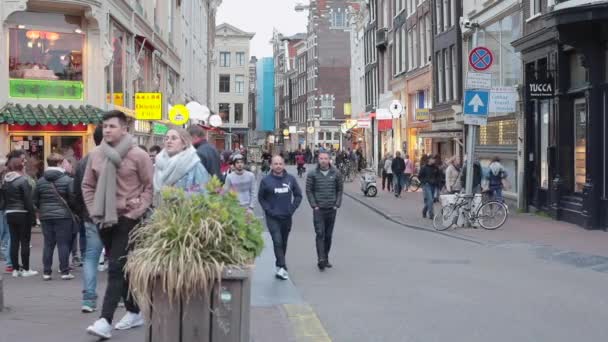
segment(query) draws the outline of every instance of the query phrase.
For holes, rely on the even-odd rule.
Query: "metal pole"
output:
[[[467,195],[473,195],[473,174],[474,172],[473,165],[475,161],[474,151],[475,149],[475,141],[477,129],[477,126],[473,125],[468,125],[467,145],[466,146],[467,151],[466,152],[468,157],[467,161],[465,190]],[[473,29],[473,48],[477,47],[477,40],[478,26],[476,25]]]

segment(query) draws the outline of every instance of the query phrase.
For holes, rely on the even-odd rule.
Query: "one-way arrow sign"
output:
[[[473,106],[473,110],[476,114],[478,112],[479,108],[480,107],[484,107],[484,104],[478,94],[475,94],[473,98],[469,103],[468,105],[471,106]]]

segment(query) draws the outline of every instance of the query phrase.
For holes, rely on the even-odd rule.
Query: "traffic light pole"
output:
[[[477,131],[477,125],[468,125],[466,152],[468,157],[467,160],[466,168],[465,191],[467,195],[473,195],[473,176],[474,170],[473,165],[475,161],[475,146]],[[477,47],[477,36],[479,27],[476,24],[473,28],[473,48]],[[463,107],[467,105],[465,102]],[[465,97],[463,95],[463,102]]]

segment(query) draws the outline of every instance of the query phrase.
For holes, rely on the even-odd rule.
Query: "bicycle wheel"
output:
[[[494,230],[502,226],[506,221],[508,215],[508,211],[506,206],[502,203],[497,201],[490,201],[483,204],[479,209],[477,213],[477,220],[481,226],[485,229],[490,230]]]
[[[419,177],[413,176],[410,180],[410,184],[408,189],[412,192],[415,192],[420,188],[421,184],[418,178]]]
[[[433,224],[434,228],[438,231],[443,231],[449,229],[455,222],[453,215],[454,207],[450,205],[443,207],[439,210],[439,213],[436,213],[433,220]]]

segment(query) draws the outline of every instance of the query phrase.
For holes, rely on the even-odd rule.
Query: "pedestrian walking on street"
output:
[[[97,294],[96,290],[98,269],[103,249],[103,244],[100,237],[98,225],[91,220],[89,213],[84,201],[82,190],[82,182],[91,153],[84,156],[81,160],[76,169],[74,177],[74,193],[76,208],[76,212],[80,219],[81,224],[84,226],[86,243],[83,258],[83,295],[81,309],[82,313],[91,313],[95,311],[97,307]],[[96,146],[101,144],[103,137],[103,130],[102,125],[98,125],[95,130],[93,135],[93,139]]]
[[[388,153],[387,153],[383,162],[382,179],[382,189],[385,190],[385,188],[390,192],[392,188],[393,178],[392,164],[393,160],[392,156]]]
[[[70,280],[75,277],[70,273],[69,260],[70,252],[72,248],[74,232],[79,228],[79,222],[74,213],[76,207],[74,194],[73,179],[62,166],[65,157],[56,153],[52,153],[47,158],[48,167],[45,171],[43,176],[37,182],[34,193],[34,203],[38,209],[44,241],[43,254],[43,280],[47,281],[52,279],[52,266],[55,247],[57,247],[59,258],[59,268],[62,280]]]
[[[2,185],[5,202],[5,212],[7,223],[9,227],[11,239],[10,250],[10,256],[13,266],[12,277],[29,277],[37,275],[38,272],[30,269],[30,252],[31,232],[32,228],[36,223],[36,216],[33,198],[33,186],[28,178],[25,174],[26,163],[26,157],[22,150],[11,152],[8,157],[7,168],[7,172],[4,176]]]
[[[263,178],[260,184],[258,195],[258,200],[265,213],[266,223],[269,231],[272,237],[276,262],[276,277],[283,280],[289,279],[287,270],[286,259],[286,253],[289,235],[292,225],[292,217],[302,200],[302,193],[295,177],[285,171],[284,166],[284,160],[282,156],[277,155],[272,158],[271,173]]]
[[[12,264],[10,256],[10,236],[9,227],[6,218],[5,211],[6,203],[3,188],[0,184],[0,260],[5,260],[5,272],[12,274],[13,270]],[[6,170],[7,159],[3,157],[0,157],[0,183],[4,177]]]
[[[127,115],[114,109],[103,116],[103,142],[91,152],[82,183],[83,196],[92,221],[100,226],[100,235],[109,257],[108,282],[102,308],[101,317],[92,325],[86,329],[89,334],[103,338],[111,338],[113,317],[121,297],[124,301],[127,313],[115,327],[119,331],[143,325],[144,321],[139,309],[129,291],[128,281],[124,272],[129,246],[129,235],[151,205],[153,192],[153,166],[148,154],[133,144],[133,136],[127,133]]]
[[[404,187],[405,183],[405,167],[406,167],[404,159],[401,156],[401,152],[397,151],[391,165],[392,170],[393,174],[393,188],[395,193],[395,197],[400,197]]]
[[[181,189],[188,193],[206,193],[206,185],[210,179],[210,175],[198,158],[198,154],[192,144],[192,139],[190,135],[186,130],[177,127],[171,129],[166,133],[164,141],[164,149],[155,157],[154,176],[153,180],[154,186],[154,195],[153,203],[155,207],[161,205],[161,197],[160,193],[163,187],[172,187]]]
[[[497,201],[504,202],[504,200],[502,192],[508,176],[507,171],[501,163],[499,157],[494,157],[488,167],[489,170],[488,175],[488,192],[491,197]]]
[[[74,226],[72,232],[72,241],[70,247],[70,252],[72,256],[72,264],[76,267],[81,267],[83,264],[82,260],[84,257],[86,246],[85,230],[83,225],[79,222],[73,220]],[[64,169],[67,175],[73,178],[74,175],[79,163],[74,156],[63,156],[63,162],[58,166]]]
[[[482,190],[482,177],[483,171],[481,165],[479,161],[475,161],[473,165],[473,181],[472,188],[473,194],[480,193]],[[461,169],[461,175],[460,180],[462,185],[466,187],[466,179],[467,161],[465,155],[465,161]]]
[[[188,133],[192,136],[194,149],[195,147],[203,165],[211,177],[215,176],[222,181],[222,175],[220,169],[221,162],[220,155],[216,148],[207,141],[207,132],[203,128],[198,125],[191,125],[188,130]]]
[[[405,165],[404,178],[404,191],[406,191],[407,192],[410,186],[411,180],[412,175],[415,173],[415,163],[410,159],[408,154],[406,154],[405,157],[404,161]]]
[[[435,160],[432,156],[428,160],[426,165],[421,168],[419,175],[419,179],[423,186],[424,204],[422,214],[423,218],[426,218],[428,213],[428,218],[433,219],[434,217],[434,212],[433,208],[434,200],[434,192],[436,188],[440,182],[441,174],[439,170],[435,164]]]
[[[322,272],[326,268],[331,268],[332,264],[329,261],[329,254],[332,243],[332,239],[337,210],[341,206],[343,191],[343,183],[342,178],[338,170],[330,164],[330,158],[328,153],[320,153],[318,166],[313,170],[308,173],[306,183],[306,194],[310,205],[313,209],[313,223],[316,235],[316,246],[318,261],[317,266]]]
[[[255,204],[256,182],[255,176],[252,172],[245,170],[245,164],[244,157],[240,154],[236,154],[231,158],[234,166],[234,171],[228,175],[224,186],[226,190],[235,192],[239,200],[239,204],[249,212],[253,214]]]

